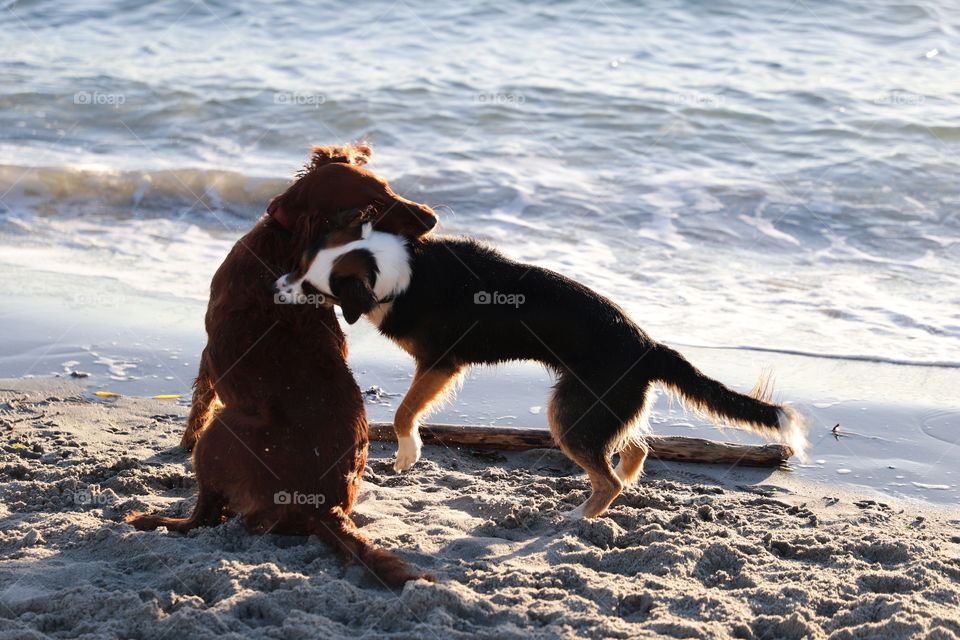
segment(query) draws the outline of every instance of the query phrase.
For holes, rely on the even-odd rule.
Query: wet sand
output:
[[[812,449],[807,463],[792,462],[792,473],[823,486],[839,486],[869,493],[874,498],[895,497],[947,505],[960,506],[960,411],[954,401],[960,384],[960,369],[841,360],[733,349],[711,349],[672,344],[704,371],[743,392],[752,388],[759,374],[773,372],[778,399],[794,403],[810,419]],[[140,294],[110,281],[23,270],[0,285],[0,331],[6,346],[0,356],[0,377],[71,375],[72,371],[89,374],[84,380],[90,388],[137,396],[188,393],[205,339],[202,320],[206,302],[169,296]],[[514,364],[500,367],[472,369],[456,398],[433,416],[440,422],[547,428],[545,405],[553,377],[540,367],[530,364]],[[369,419],[388,421],[413,375],[412,359],[362,321],[350,327],[341,322],[349,338],[351,366],[363,390],[375,388],[386,393],[368,404]],[[744,442],[761,442],[750,434],[729,430],[721,432],[661,393],[652,416],[654,432],[666,435],[685,435]],[[17,282],[31,282],[29,293],[12,285]],[[839,423],[840,437],[830,431]]]

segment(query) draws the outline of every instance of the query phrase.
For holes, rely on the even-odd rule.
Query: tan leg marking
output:
[[[571,518],[581,517],[586,518],[598,517],[605,513],[611,503],[622,492],[623,484],[614,473],[609,464],[604,468],[585,468],[591,482],[592,491],[590,496],[584,503],[567,514]]]
[[[591,483],[592,493],[583,504],[564,514],[568,519],[593,518],[602,515],[613,501],[621,492],[624,486],[619,477],[615,474],[610,462],[606,461],[600,466],[595,462],[582,454],[570,450],[561,444],[562,450],[587,473]]]
[[[625,486],[633,483],[643,472],[643,466],[648,454],[648,446],[642,442],[632,441],[620,452],[620,461],[615,470],[617,476]]]
[[[421,446],[417,421],[438,398],[442,396],[460,374],[461,368],[426,368],[418,367],[411,385],[396,412],[393,427],[398,440],[398,453],[394,467],[397,472],[402,471],[410,467],[419,459]]]
[[[590,496],[583,504],[563,514],[568,519],[592,518],[602,515],[613,501],[621,492],[624,486],[619,477],[615,474],[609,459],[601,461],[578,450],[574,450],[567,446],[567,433],[562,414],[559,410],[556,390],[548,406],[548,422],[555,440],[566,455],[584,469],[590,479],[592,491]]]

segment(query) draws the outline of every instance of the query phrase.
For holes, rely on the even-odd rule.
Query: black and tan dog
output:
[[[803,420],[792,408],[770,403],[764,382],[751,395],[740,394],[703,374],[676,351],[652,339],[615,304],[586,287],[553,271],[517,262],[474,240],[445,237],[403,238],[371,230],[359,217],[352,227],[326,235],[304,254],[297,269],[276,281],[277,291],[293,299],[305,294],[323,294],[342,307],[345,318],[351,324],[362,314],[416,359],[415,377],[395,416],[394,427],[400,445],[394,469],[404,471],[419,459],[421,446],[416,421],[446,392],[469,365],[533,359],[558,374],[548,412],[552,433],[564,452],[588,473],[593,488],[588,501],[567,515],[590,517],[602,515],[624,486],[639,477],[648,451],[643,438],[649,429],[647,419],[653,382],[659,382],[714,420],[791,444],[801,454],[806,443]],[[614,470],[610,458],[619,452],[620,463]]]

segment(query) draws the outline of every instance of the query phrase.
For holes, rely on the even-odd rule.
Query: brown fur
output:
[[[367,425],[360,391],[347,366],[345,340],[332,309],[274,303],[272,285],[277,276],[292,269],[313,238],[344,223],[341,218],[357,210],[371,211],[375,229],[414,237],[430,232],[437,219],[429,207],[398,197],[383,180],[362,167],[372,150],[364,145],[314,148],[311,161],[297,180],[271,203],[272,216],[266,216],[236,244],[213,278],[206,320],[208,343],[202,354],[190,417],[181,444],[192,452],[198,486],[197,505],[189,518],[181,519],[134,513],[127,520],[141,530],[162,526],[181,532],[200,526],[214,526],[233,513],[240,515],[251,532],[316,535],[333,545],[348,561],[362,564],[387,585],[396,586],[427,574],[414,575],[398,556],[369,546],[348,515],[358,494],[367,453]],[[309,504],[283,503],[278,494],[315,496]]]

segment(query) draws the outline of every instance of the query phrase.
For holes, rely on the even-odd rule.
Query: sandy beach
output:
[[[276,3],[250,0],[72,2],[5,0],[0,89],[0,640],[380,639],[735,638],[746,640],[960,640],[960,83],[960,14],[951,0],[781,2],[776,0],[420,3],[402,1]],[[403,199],[431,207],[440,220],[433,233],[475,237],[516,260],[558,272],[612,300],[654,339],[678,351],[705,374],[742,393],[772,378],[773,400],[800,411],[809,425],[810,455],[774,469],[648,461],[647,475],[594,520],[563,519],[591,491],[586,474],[557,450],[497,451],[429,445],[408,473],[393,473],[394,443],[373,442],[354,519],[369,539],[438,578],[389,591],[356,566],[346,568],[318,538],[251,534],[236,520],[182,534],[134,531],[124,516],[141,509],[178,517],[192,512],[198,490],[191,458],[178,447],[207,335],[211,279],[235,245],[302,171],[313,145],[370,144],[370,170]],[[547,429],[552,372],[533,362],[509,362],[467,370],[460,391],[428,419],[430,423]],[[391,422],[416,371],[411,356],[363,320],[350,326],[340,319],[370,422]],[[243,378],[288,408],[331,379],[292,362],[312,336],[298,334],[294,349],[262,350],[283,366],[281,376],[252,365]],[[760,436],[715,425],[660,390],[650,414],[653,433],[757,445]],[[394,196],[354,199],[340,181],[279,215],[314,213],[341,200],[388,215]],[[230,278],[238,297],[273,294],[270,287],[301,255],[260,261],[270,274]],[[601,357],[591,334],[567,340]],[[309,393],[293,393],[283,378],[288,371]],[[230,318],[246,325],[251,304]]]
[[[182,515],[191,509],[195,486],[187,455],[177,448],[187,408],[165,400],[93,398],[81,379],[0,380],[0,426],[4,431],[0,525],[0,638],[390,638],[852,638],[945,640],[960,637],[960,518],[955,509],[868,498],[857,493],[803,482],[782,471],[650,462],[647,477],[617,500],[606,517],[569,523],[558,514],[585,499],[588,479],[558,451],[538,450],[507,454],[427,447],[423,460],[403,476],[390,470],[393,444],[373,442],[356,519],[368,537],[438,576],[438,583],[410,582],[400,593],[382,589],[357,568],[343,569],[326,546],[312,538],[249,535],[237,521],[183,535],[135,531],[123,522],[124,513],[149,508]]]

